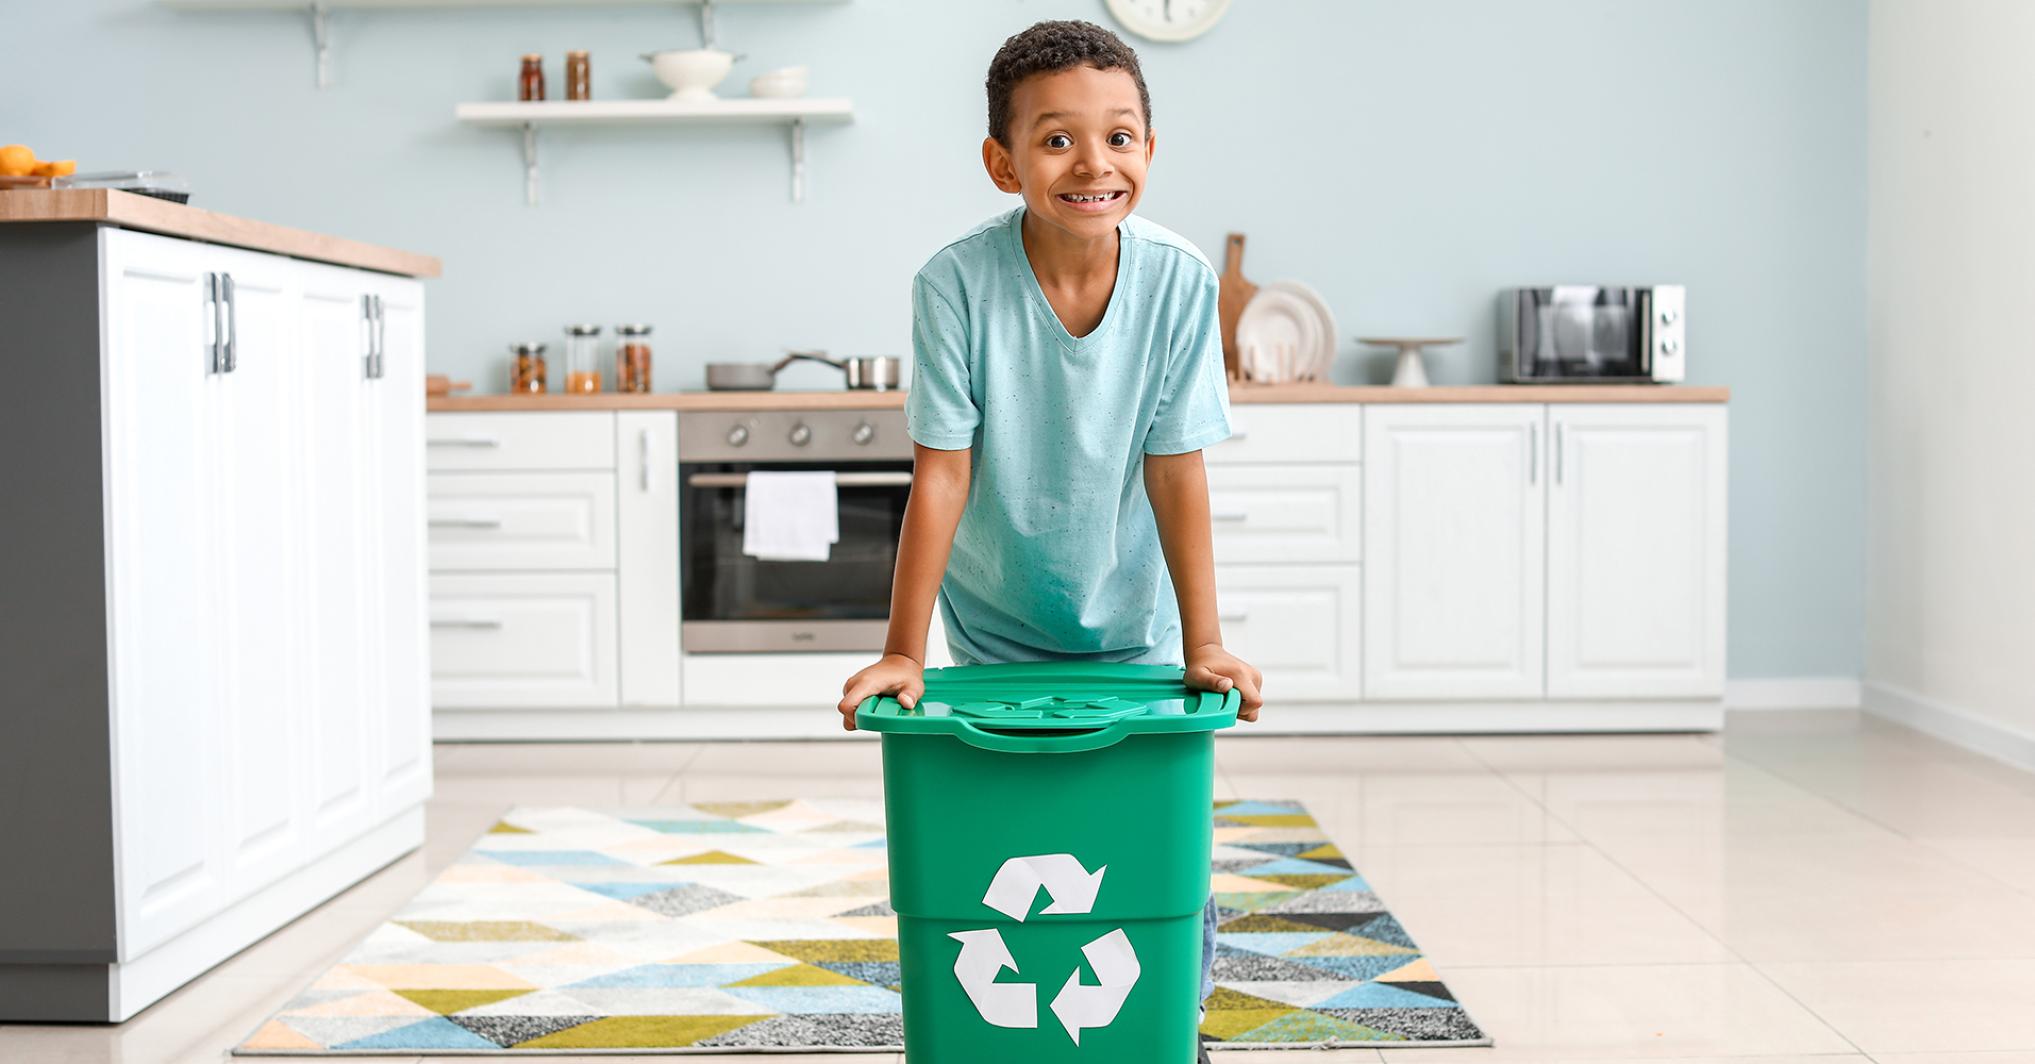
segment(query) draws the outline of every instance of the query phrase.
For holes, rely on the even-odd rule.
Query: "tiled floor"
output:
[[[1840,713],[1735,715],[1725,736],[1225,739],[1219,744],[1220,795],[1303,799],[1346,848],[1498,1044],[1496,1049],[1387,1051],[1403,1064],[1512,1060],[1722,1060],[1748,1064],[1877,1060],[1883,1064],[2035,1064],[2035,778],[1878,721]],[[880,794],[878,749],[873,743],[441,746],[426,846],[120,1027],[0,1027],[0,1062],[211,1062],[417,890],[512,803],[627,805],[667,800]],[[669,1058],[680,1060],[898,1064],[891,1056],[778,1056]],[[1379,1061],[1376,1051],[1301,1053],[1295,1062]],[[1278,1064],[1284,1054],[1228,1053],[1228,1060]]]

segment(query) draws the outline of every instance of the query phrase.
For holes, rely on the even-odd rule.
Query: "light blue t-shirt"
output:
[[[1190,241],[1134,215],[1119,225],[1118,277],[1101,323],[1085,337],[1072,337],[1052,309],[1023,250],[1021,206],[979,227],[933,256],[914,278],[914,374],[906,404],[909,436],[927,448],[973,449],[973,477],[938,599],[952,654],[962,664],[1059,659],[1181,664],[1179,610],[1143,482],[1143,455],[1198,451],[1229,436],[1228,395],[1221,348],[1217,273]]]

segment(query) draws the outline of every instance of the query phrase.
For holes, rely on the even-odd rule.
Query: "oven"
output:
[[[685,413],[680,419],[679,456],[682,643],[687,653],[881,651],[886,640],[892,579],[912,470],[912,452],[902,409]],[[840,536],[825,561],[765,561],[743,553],[745,489],[749,473],[770,470],[829,470],[836,473]]]

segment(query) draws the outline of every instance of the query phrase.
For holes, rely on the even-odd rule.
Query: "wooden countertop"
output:
[[[1233,404],[1332,403],[1721,403],[1729,401],[1729,387],[1614,385],[1522,385],[1442,386],[1419,389],[1401,389],[1382,386],[1344,386],[1311,384],[1233,385],[1230,393]],[[570,395],[486,395],[431,398],[426,405],[433,412],[485,412],[629,410],[744,411],[899,408],[904,404],[904,392],[839,391],[686,392],[674,393]]]
[[[13,190],[0,192],[0,223],[43,222],[88,222],[111,225],[412,277],[438,277],[442,271],[438,258],[214,212],[143,195],[107,189]]]

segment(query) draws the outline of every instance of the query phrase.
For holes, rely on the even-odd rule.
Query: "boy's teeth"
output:
[[[1067,195],[1063,197],[1071,202],[1085,203],[1088,202],[1097,202],[1109,200],[1116,198],[1117,193],[1111,193],[1097,196],[1093,196]]]

